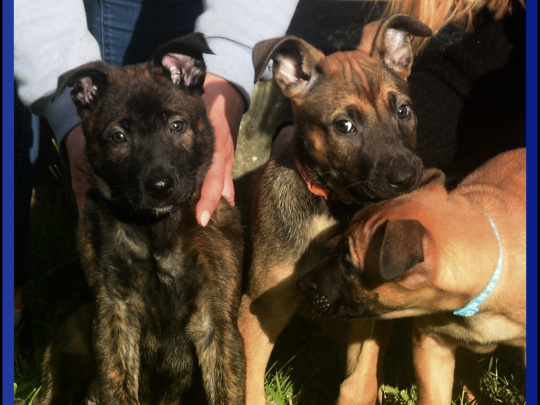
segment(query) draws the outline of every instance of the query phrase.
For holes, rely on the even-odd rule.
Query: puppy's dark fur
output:
[[[40,404],[71,404],[90,396],[105,404],[244,404],[245,357],[236,319],[240,295],[242,240],[239,218],[226,201],[222,200],[206,228],[196,223],[195,208],[203,179],[211,162],[214,148],[214,135],[202,98],[205,69],[201,52],[210,52],[202,34],[192,34],[163,45],[151,62],[117,69],[100,62],[87,64],[60,77],[57,95],[69,86],[83,125],[91,189],[86,199],[78,231],[78,246],[85,275],[95,297],[94,302],[78,310],[62,329],[48,348],[43,363],[42,389],[39,399]],[[201,379],[204,389],[199,396],[196,389]]]
[[[295,121],[294,134],[285,140],[278,137],[276,146],[280,146],[262,170],[255,191],[252,234],[253,252],[248,288],[241,301],[239,324],[246,348],[247,366],[247,402],[251,405],[265,404],[263,382],[266,365],[276,339],[303,301],[295,286],[296,280],[323,257],[328,239],[340,231],[350,216],[366,202],[391,198],[410,191],[418,186],[422,172],[422,162],[413,152],[416,144],[416,119],[410,101],[406,79],[410,73],[413,57],[409,42],[409,34],[427,36],[432,32],[425,25],[407,16],[397,15],[384,21],[378,21],[365,26],[360,44],[355,51],[335,53],[327,56],[301,39],[294,37],[279,38],[258,43],[252,55],[258,80],[269,60],[273,61],[274,80],[285,96],[292,101]],[[346,382],[342,384],[339,403],[371,403],[375,401],[378,385],[376,379],[378,345],[373,343],[377,338],[379,325],[365,327],[351,326],[349,336],[339,339],[365,343],[349,346]],[[365,359],[360,361],[360,348]]]

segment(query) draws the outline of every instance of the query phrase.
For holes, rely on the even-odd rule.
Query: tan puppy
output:
[[[239,328],[244,339],[247,361],[247,405],[264,405],[264,374],[275,341],[303,300],[295,285],[297,279],[325,256],[328,239],[342,230],[350,217],[368,202],[392,198],[415,189],[420,183],[423,171],[422,162],[414,152],[416,141],[416,118],[409,98],[407,80],[413,60],[409,39],[410,35],[428,36],[432,33],[427,26],[409,16],[396,15],[385,20],[371,23],[364,28],[361,42],[356,50],[326,55],[298,37],[280,38],[261,42],[254,49],[253,56],[257,80],[269,61],[273,59],[274,81],[292,102],[296,122],[293,136],[284,141],[261,172],[255,191],[252,236],[253,251],[248,288],[242,299],[239,317]],[[347,344],[347,377],[340,390],[339,404],[374,404],[377,396],[377,358],[384,335],[379,324],[373,325],[370,319],[346,324],[350,329],[338,337]]]
[[[389,201],[372,205],[356,214],[334,252],[324,261],[299,280],[298,285],[313,310],[323,315],[350,318],[369,316],[386,319],[415,316],[413,335],[413,355],[419,395],[418,405],[450,404],[456,351],[460,345],[479,352],[492,351],[499,343],[521,347],[525,356],[526,333],[526,152],[524,148],[504,153],[492,159],[470,175],[454,191],[448,192],[444,186],[444,175],[438,170],[426,171],[425,185],[416,191]]]

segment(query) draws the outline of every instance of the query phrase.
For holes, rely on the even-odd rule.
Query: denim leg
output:
[[[119,66],[143,62],[149,60],[157,48],[163,43],[180,36],[193,32],[195,21],[203,9],[202,0],[84,0],[89,29],[100,45],[103,60],[114,66]]]
[[[26,280],[26,273],[27,253],[30,223],[30,211],[35,169],[39,146],[39,117],[31,113],[20,101],[15,90],[14,111],[14,184],[15,191],[14,200],[14,263],[15,271],[14,275],[15,285],[22,285]]]

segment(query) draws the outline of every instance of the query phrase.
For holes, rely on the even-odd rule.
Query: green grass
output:
[[[17,399],[18,395],[17,396],[17,391],[18,387],[17,384],[14,384],[14,394],[16,403],[21,403],[25,404],[32,405],[35,397],[36,397],[40,390],[40,388],[34,389],[29,395],[24,398]]]
[[[77,218],[77,211],[71,188],[68,170],[63,160],[59,160],[47,174],[44,182],[37,189],[33,208],[28,270],[29,279],[24,290],[25,311],[22,323],[15,332],[15,387],[14,396],[17,403],[30,405],[39,388],[40,363],[44,351],[54,332],[73,309],[92,297],[85,282],[75,248],[75,229]],[[268,404],[281,405],[332,405],[339,391],[339,385],[343,378],[343,372],[332,343],[311,320],[296,315],[279,338],[271,358],[266,376],[266,396]],[[525,384],[525,375],[519,360],[512,351],[498,350],[495,354],[479,358],[481,373],[481,389],[492,404],[513,405],[525,404],[524,390]],[[416,398],[416,390],[411,362],[410,343],[410,321],[402,320],[397,323],[386,357],[385,365],[384,405],[414,405]],[[454,391],[454,405],[467,404],[459,386]]]
[[[481,387],[483,392],[485,393],[492,403],[498,403],[508,405],[517,405],[525,403],[524,389],[519,389],[521,385],[524,388],[524,375],[519,375],[517,379],[513,374],[506,373],[504,374],[500,374],[498,368],[499,359],[491,357],[488,361],[488,366],[481,378]]]
[[[294,385],[291,379],[290,370],[287,366],[288,364],[278,370],[275,370],[277,363],[274,363],[268,370],[265,376],[266,402],[270,405],[291,405],[296,403],[298,394],[294,392]]]
[[[271,361],[272,366],[266,374],[266,396],[268,404],[323,405],[334,404],[343,375],[331,342],[312,322],[298,316],[294,318],[277,342]],[[480,390],[484,398],[483,404],[520,405],[525,404],[525,371],[521,363],[521,358],[514,349],[501,348],[492,354],[478,357],[480,376]],[[385,360],[384,376],[385,384],[380,388],[383,395],[382,405],[416,405],[417,394],[411,360],[410,339],[410,320],[400,320],[392,337]],[[462,388],[456,385],[454,389],[452,405],[476,405],[475,401],[468,402]]]

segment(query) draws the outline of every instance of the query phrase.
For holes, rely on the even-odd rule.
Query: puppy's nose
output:
[[[168,176],[160,176],[158,177],[153,177],[146,180],[145,185],[146,190],[148,191],[152,198],[159,200],[164,200],[172,193],[174,182],[172,178]]]
[[[387,175],[387,181],[396,191],[400,192],[409,191],[415,184],[417,180],[418,176],[417,177],[418,172],[416,168],[412,165],[408,164],[398,164],[391,167],[389,172]]]

